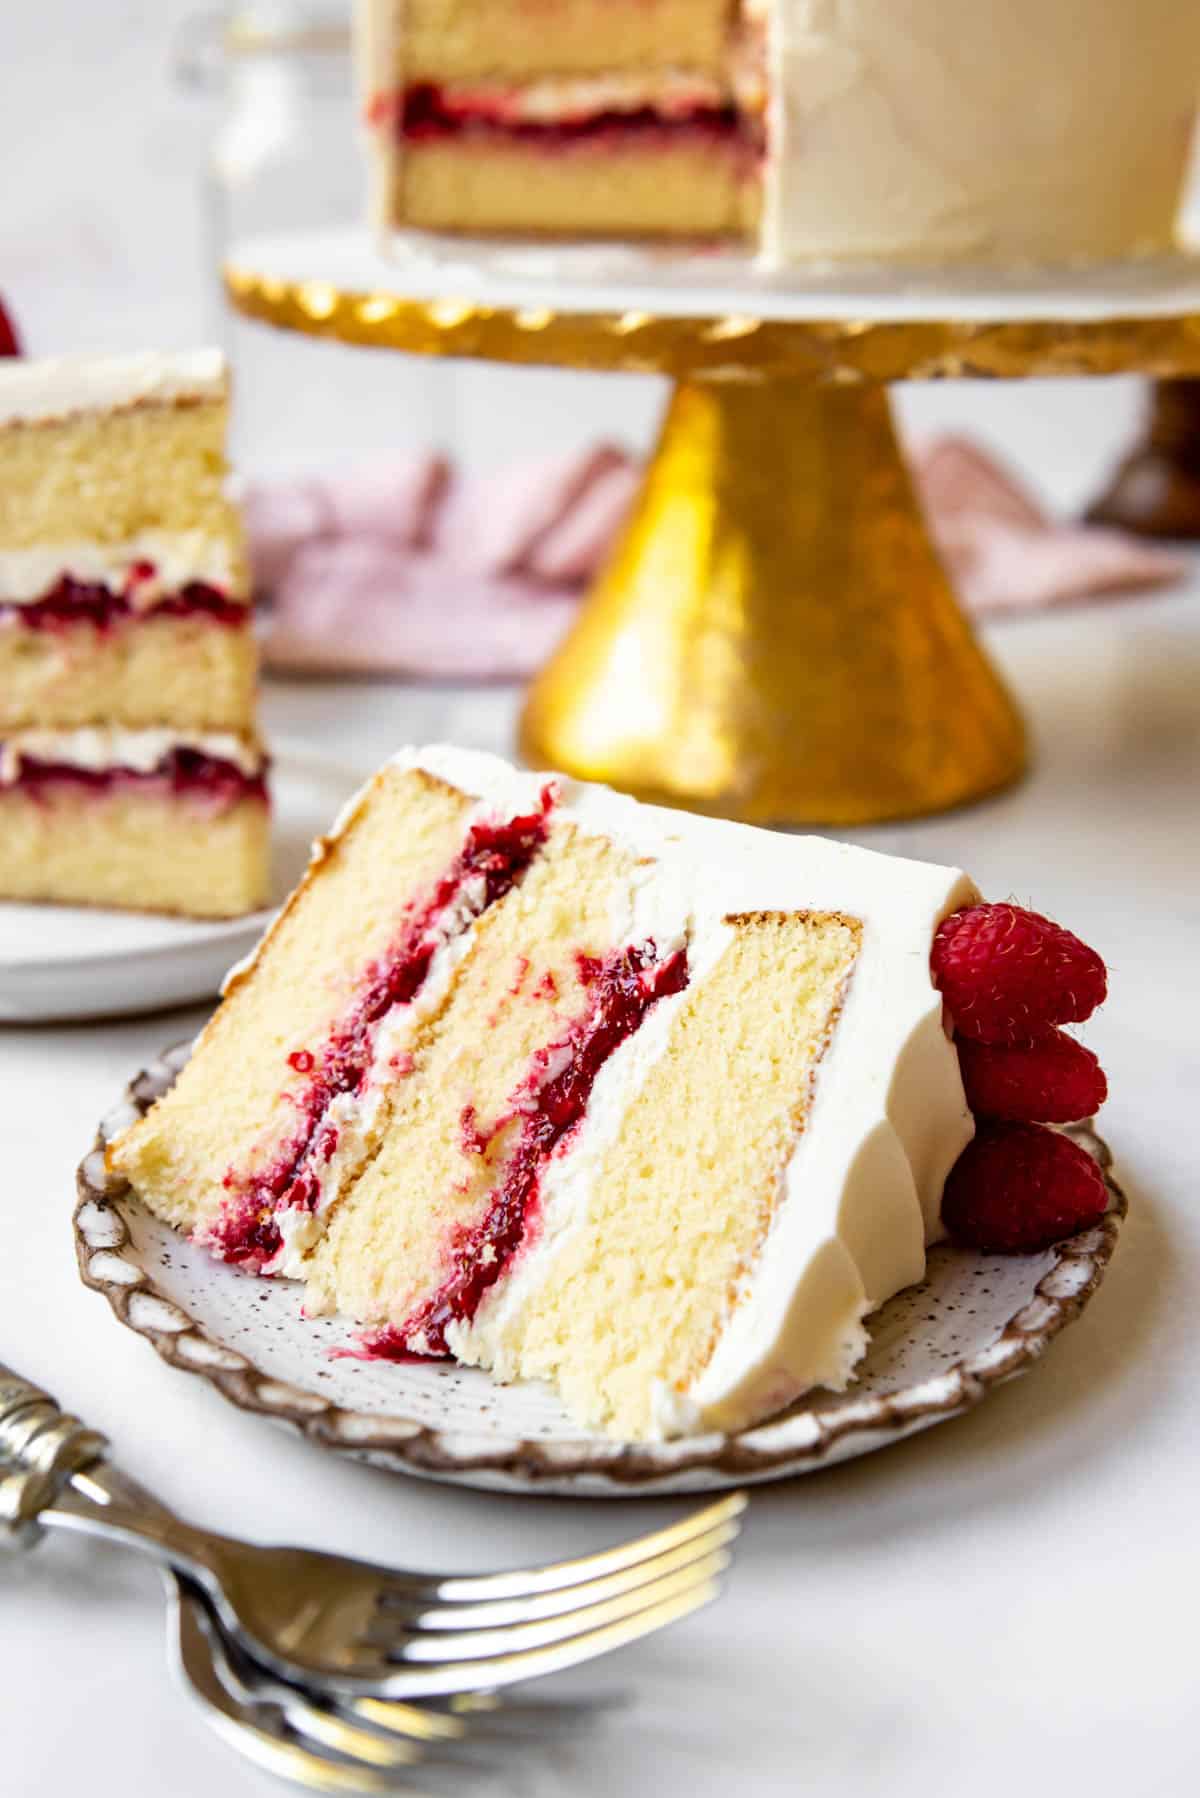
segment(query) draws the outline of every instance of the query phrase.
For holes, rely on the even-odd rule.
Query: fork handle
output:
[[[140,1550],[165,1565],[176,1563],[201,1579],[207,1573],[207,1548],[212,1538],[180,1519],[136,1483],[101,1463],[109,1446],[106,1438],[62,1410],[50,1395],[0,1363],[0,1547],[26,1547],[38,1542],[47,1529],[58,1528],[95,1536]]]
[[[74,1474],[103,1457],[108,1445],[105,1437],[62,1410],[52,1396],[0,1363],[0,1547],[21,1548],[30,1546],[41,1537],[37,1519],[57,1498]]]

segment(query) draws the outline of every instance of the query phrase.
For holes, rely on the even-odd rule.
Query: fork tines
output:
[[[381,1592],[379,1605],[348,1670],[352,1680],[360,1669],[371,1678],[381,1661],[391,1670],[371,1679],[389,1697],[425,1698],[440,1693],[478,1691],[559,1671],[636,1640],[701,1608],[716,1597],[747,1500],[737,1493],[668,1528],[618,1548],[569,1562],[521,1572],[435,1582],[440,1603],[420,1605],[409,1582],[393,1582]]]

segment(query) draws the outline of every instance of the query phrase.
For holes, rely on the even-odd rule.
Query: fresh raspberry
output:
[[[979,1117],[1047,1123],[1069,1123],[1092,1116],[1107,1098],[1107,1080],[1095,1055],[1063,1031],[1056,1030],[1031,1044],[1013,1046],[982,1043],[963,1036],[956,1045],[969,1108]]]
[[[1010,904],[983,904],[953,913],[938,927],[930,956],[934,982],[941,991],[957,1034],[984,1042],[1015,1044],[1043,1037],[1056,1025],[1086,1019],[1107,994],[1106,967],[1099,956],[1072,934],[1041,915]]]
[[[0,357],[15,357],[21,354],[20,342],[13,322],[4,305],[2,298],[0,298]]]
[[[943,1221],[955,1242],[987,1252],[1034,1252],[1096,1223],[1107,1209],[1107,1190],[1095,1161],[1072,1140],[1038,1124],[1000,1122],[983,1124],[950,1173],[943,1194]]]

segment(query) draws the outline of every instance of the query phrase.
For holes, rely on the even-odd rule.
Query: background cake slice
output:
[[[865,1347],[864,1316],[923,1271],[925,1242],[939,1232],[942,1185],[973,1130],[929,960],[939,920],[975,895],[960,873],[643,806],[604,790],[516,772],[494,758],[433,748],[402,753],[349,808],[250,964],[240,970],[172,1091],[111,1145],[111,1162],[156,1212],[243,1267],[306,1279],[308,1309],[342,1311],[367,1327],[366,1353],[452,1355],[511,1377],[548,1378],[580,1421],[631,1438],[747,1422],[815,1383],[845,1384]]]
[[[1176,0],[858,0],[851,6],[834,0],[359,0],[359,48],[371,148],[373,211],[379,223],[476,232],[741,237],[774,266],[855,262],[1050,266],[1165,253],[1174,247],[1200,68],[1200,8]]]
[[[15,362],[0,369],[0,896],[220,915],[251,910],[265,901],[268,824],[264,756],[255,734],[256,658],[240,520],[225,491],[226,373],[218,352]]]

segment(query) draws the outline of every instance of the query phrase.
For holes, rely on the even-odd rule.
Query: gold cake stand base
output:
[[[670,803],[763,823],[851,824],[940,810],[991,792],[1018,777],[1024,765],[1024,733],[1014,706],[971,633],[933,550],[893,430],[885,390],[865,385],[820,387],[797,378],[762,384],[678,384],[634,514],[578,622],[530,692],[520,729],[526,758]]]
[[[929,813],[982,797],[1017,779],[1026,763],[1021,720],[960,611],[928,536],[892,430],[885,384],[909,378],[1143,373],[1200,376],[1200,261],[1188,255],[991,289],[966,276],[895,291],[891,280],[833,291],[826,283],[763,284],[748,259],[618,249],[613,274],[591,248],[535,250],[532,265],[502,245],[423,240],[382,258],[357,231],[263,241],[243,248],[224,271],[230,301],[244,315],[305,334],[423,354],[667,374],[678,383],[633,516],[566,641],[531,687],[520,732],[528,760],[680,805],[773,824],[847,825]]]

